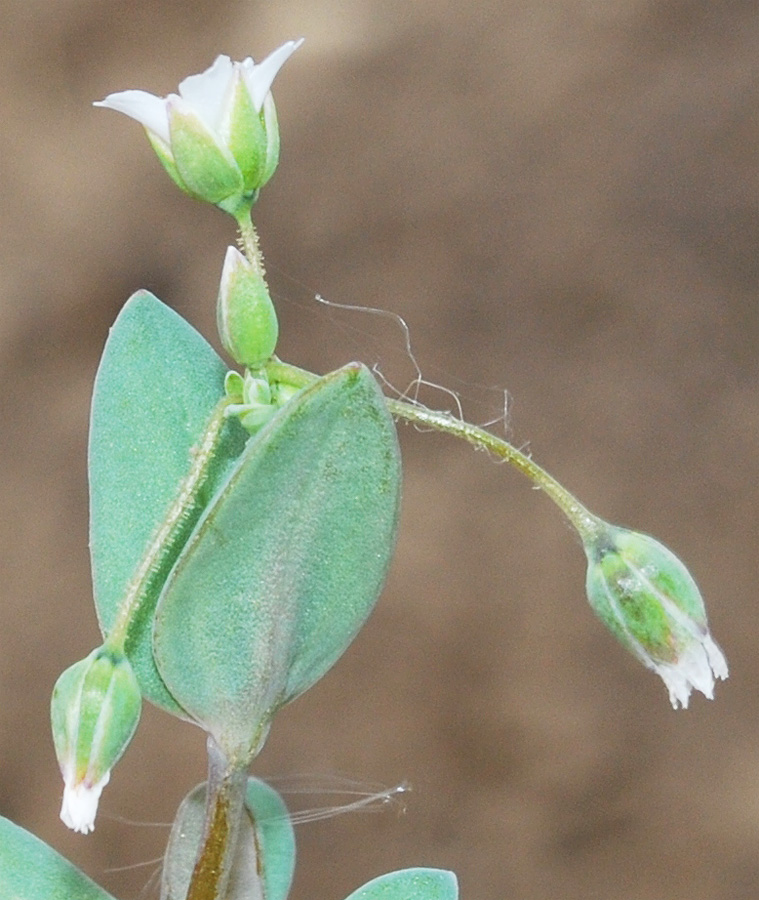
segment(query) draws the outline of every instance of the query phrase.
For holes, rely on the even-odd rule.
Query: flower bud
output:
[[[278,326],[277,317],[259,261],[252,263],[234,247],[230,246],[226,255],[222,273],[217,306],[217,325],[221,341],[226,351],[238,364],[256,369],[269,359],[273,353],[278,339]]]
[[[271,178],[279,160],[279,135],[276,113],[270,89],[279,69],[303,41],[288,41],[257,65],[249,58],[237,63],[222,55],[205,72],[185,78],[179,86],[179,93],[161,97],[139,90],[129,90],[111,94],[95,104],[124,113],[142,124],[157,155],[171,177],[180,188],[198,199],[213,203],[232,213],[242,202],[254,199],[257,192]]]
[[[645,666],[658,674],[666,684],[673,708],[687,708],[691,691],[695,688],[709,698],[713,698],[714,680],[728,678],[728,669],[724,655],[709,633],[704,603],[695,581],[680,560],[658,541],[648,535],[606,525],[585,546],[589,565],[586,584],[589,603],[611,631]]]
[[[225,381],[225,393],[230,400],[234,401],[227,406],[226,413],[227,417],[236,416],[244,428],[251,434],[255,434],[274,414],[281,404],[275,400],[265,371],[254,374],[246,370],[244,378],[236,372],[228,372]]]
[[[65,784],[61,818],[70,829],[86,834],[92,831],[100,794],[109,780],[111,769],[121,756],[132,737],[139,721],[141,706],[141,693],[131,665],[123,654],[104,645],[65,671],[54,686],[51,704],[52,729],[57,758]]]

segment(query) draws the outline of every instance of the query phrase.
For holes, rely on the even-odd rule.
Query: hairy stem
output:
[[[466,422],[446,412],[431,410],[423,406],[387,397],[387,407],[394,417],[408,421],[418,426],[440,431],[464,440],[476,447],[487,450],[516,468],[549,496],[565,515],[584,541],[593,539],[602,526],[600,520],[586,509],[579,501],[546,471],[510,443],[479,427]],[[273,358],[266,367],[270,381],[286,383],[294,387],[305,387],[318,376]]]
[[[534,485],[545,492],[562,511],[583,540],[593,539],[601,526],[600,520],[586,509],[578,500],[544,469],[510,443],[479,427],[457,418],[446,412],[432,410],[399,400],[387,399],[388,410],[395,416],[416,424],[458,437],[479,448],[487,450],[510,464],[532,481]]]
[[[160,526],[153,536],[140,564],[129,582],[115,620],[106,639],[109,645],[122,649],[128,633],[130,622],[150,591],[151,581],[168,555],[172,553],[174,542],[186,525],[196,506],[198,496],[208,478],[225,422],[225,409],[230,401],[226,397],[217,404],[202,436],[192,455],[192,462],[188,473],[182,482],[177,495]]]
[[[265,273],[263,257],[260,249],[258,237],[255,227],[250,216],[250,208],[244,206],[235,217],[237,222],[240,234],[239,241],[241,247],[250,264],[255,267],[260,275],[262,280],[265,280]]]

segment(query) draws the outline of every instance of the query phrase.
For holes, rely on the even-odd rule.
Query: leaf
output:
[[[410,868],[379,876],[350,894],[346,900],[458,900],[458,883],[455,875],[452,871],[429,868]]]
[[[333,665],[355,636],[376,602],[394,547],[399,497],[400,463],[395,428],[378,385],[366,368],[355,363],[314,382],[281,409],[247,446],[234,471],[197,526],[167,581],[156,612],[154,647],[158,667],[172,694],[216,740],[230,759],[250,755],[262,741],[274,711],[312,685]]]
[[[255,830],[260,856],[265,900],[286,900],[288,895],[294,874],[296,851],[294,831],[288,810],[280,794],[266,783],[256,778],[250,777],[247,785],[246,806]]]
[[[83,873],[46,844],[27,831],[4,818],[0,817],[0,896],[5,900],[115,900],[112,896],[95,884]]]
[[[248,779],[245,803],[246,810],[241,823],[226,900],[286,900],[291,884],[295,862],[295,844],[294,833],[287,808],[278,793],[264,782],[252,777]],[[191,791],[183,801],[175,819],[166,853],[162,882],[161,900],[185,898],[195,863],[204,828],[206,786],[204,782]]]
[[[217,402],[222,397],[226,367],[216,353],[190,325],[151,294],[144,291],[134,294],[124,307],[111,330],[96,378],[92,405],[89,450],[90,504],[90,540],[95,601],[102,632],[107,636],[130,579],[143,558],[151,538],[165,516],[190,465],[192,448],[201,436]],[[146,698],[176,715],[185,715],[166,689],[152,661],[152,614],[164,580],[209,497],[206,493],[154,576],[152,594],[130,626],[126,649]],[[237,423],[229,423],[210,490],[222,478],[230,459],[240,454],[245,438]]]

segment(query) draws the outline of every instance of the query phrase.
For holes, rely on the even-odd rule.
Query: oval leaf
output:
[[[156,612],[154,647],[158,667],[170,691],[233,759],[253,752],[263,737],[273,712],[319,679],[347,648],[376,602],[394,547],[399,496],[400,462],[395,428],[377,383],[366,368],[355,363],[317,381],[288,402],[248,444],[234,471],[199,523],[168,578]]]
[[[263,781],[250,777],[247,785],[244,814],[241,824],[226,900],[286,900],[292,880],[295,862],[295,845],[294,832],[286,806],[278,793]],[[186,896],[203,832],[205,813],[206,783],[194,788],[182,802],[174,823],[166,853],[162,881],[161,900],[173,900]]]
[[[10,900],[107,900],[115,899],[93,882],[83,873],[46,844],[27,831],[4,818],[0,817],[0,897]]]
[[[192,452],[222,394],[226,367],[218,355],[187,322],[148,292],[141,291],[131,297],[112,326],[96,378],[92,403],[89,451],[90,504],[90,540],[95,601],[102,632],[107,635],[130,579],[143,558],[151,538],[167,512],[190,465]],[[152,612],[164,581],[182,545],[202,511],[202,506],[187,523],[174,551],[154,574],[155,596],[144,605],[130,627],[126,649],[146,698],[171,712],[184,715],[163,684],[152,660]],[[241,452],[245,438],[237,423],[231,423],[225,436],[216,480],[223,478],[224,464]]]
[[[458,883],[454,873],[446,870],[427,868],[411,868],[386,874],[372,880],[351,894],[346,900],[458,900]]]

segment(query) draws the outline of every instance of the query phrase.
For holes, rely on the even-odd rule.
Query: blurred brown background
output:
[[[759,15],[756,0],[480,0],[465,5],[433,0],[281,0],[277,3],[229,0],[5,0],[0,11],[0,376],[2,380],[0,515],[0,812],[37,832],[124,900],[151,895],[150,868],[110,871],[160,855],[167,833],[120,820],[169,822],[182,795],[204,776],[203,735],[147,708],[136,741],[114,774],[94,836],[71,836],[57,819],[61,789],[47,724],[49,690],[60,671],[98,642],[88,571],[85,450],[90,389],[108,327],[131,291],[147,286],[212,337],[217,280],[226,246],[235,239],[230,219],[179,194],[158,166],[139,126],[89,103],[128,86],[165,94],[220,53],[260,58],[288,38],[307,38],[276,84],[284,151],[279,172],[260,200],[257,219],[281,313],[283,358],[321,370],[360,356],[400,385],[411,376],[399,329],[374,317],[323,308],[312,297],[395,310],[407,320],[424,376],[460,391],[467,415],[480,422],[498,416],[510,392],[509,433],[600,515],[657,534],[690,565],[708,601],[713,632],[727,653],[733,674],[712,703],[696,695],[688,712],[672,712],[663,685],[615,644],[584,603],[584,555],[554,508],[511,471],[452,441],[402,428],[406,478],[401,540],[387,589],[369,625],[333,672],[281,715],[254,771],[265,774],[342,773],[390,785],[407,778],[414,787],[405,815],[347,816],[298,828],[300,863],[292,897],[338,900],[379,872],[416,863],[454,868],[466,900],[742,900],[759,895],[759,741],[757,563],[759,404],[757,362]]]

